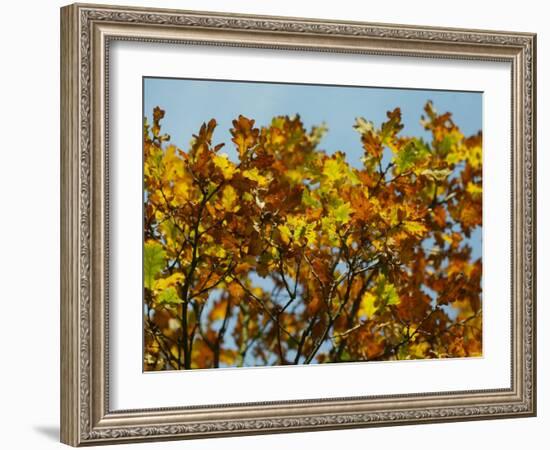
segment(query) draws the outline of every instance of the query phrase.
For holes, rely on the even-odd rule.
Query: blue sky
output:
[[[482,93],[334,86],[200,80],[152,78],[144,78],[144,114],[151,119],[153,108],[158,105],[167,111],[161,127],[171,136],[173,143],[185,149],[193,134],[197,133],[202,123],[214,117],[219,125],[214,135],[214,143],[227,142],[224,150],[230,157],[234,157],[229,130],[232,126],[232,121],[240,114],[256,120],[256,126],[268,125],[274,116],[299,114],[307,128],[325,122],[329,130],[320,146],[329,153],[339,150],[345,151],[352,166],[361,166],[360,159],[363,153],[358,133],[352,128],[356,117],[362,116],[378,125],[386,119],[386,112],[398,106],[403,110],[404,135],[428,136],[419,122],[426,101],[431,99],[438,112],[451,111],[456,122],[466,134],[474,134],[482,127]]]
[[[404,128],[401,134],[420,136],[429,139],[429,135],[420,124],[420,118],[426,101],[431,100],[438,112],[452,112],[454,121],[466,135],[475,134],[482,128],[482,93],[450,91],[316,85],[236,81],[224,81],[143,77],[143,114],[152,122],[152,109],[158,105],[167,112],[161,123],[163,132],[171,135],[171,142],[186,150],[193,134],[197,133],[202,123],[214,118],[219,122],[213,137],[214,144],[225,142],[224,152],[232,159],[237,158],[229,130],[232,126],[232,121],[240,114],[255,119],[257,127],[268,125],[274,116],[299,114],[306,128],[324,123],[328,126],[328,131],[319,146],[330,154],[338,150],[345,152],[350,165],[361,167],[360,159],[363,153],[359,136],[352,126],[358,116],[374,122],[377,127],[386,119],[386,112],[400,106]],[[474,258],[481,257],[481,230],[477,229],[470,240]]]

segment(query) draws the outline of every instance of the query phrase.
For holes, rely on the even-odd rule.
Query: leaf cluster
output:
[[[144,316],[145,338],[144,364],[147,370],[183,369],[216,367],[476,356],[482,354],[481,291],[482,261],[472,258],[471,233],[482,225],[482,133],[466,138],[452,120],[451,113],[439,115],[428,101],[422,121],[432,140],[400,135],[403,128],[399,107],[389,112],[380,127],[360,117],[354,125],[363,148],[362,167],[351,167],[342,151],[327,155],[320,147],[326,126],[306,130],[299,116],[278,116],[267,126],[257,127],[254,120],[239,115],[230,131],[238,157],[235,161],[223,153],[224,144],[214,144],[215,119],[203,124],[185,151],[170,143],[170,137],[160,133],[164,111],[155,107],[152,125],[144,121]]]

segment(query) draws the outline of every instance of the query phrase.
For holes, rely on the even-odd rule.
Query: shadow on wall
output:
[[[54,441],[59,442],[60,436],[60,431],[58,426],[57,426],[38,425],[33,427],[35,431],[36,431],[49,439]]]

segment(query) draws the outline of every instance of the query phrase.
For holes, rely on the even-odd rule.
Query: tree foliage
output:
[[[238,158],[231,160],[214,141],[215,119],[203,124],[186,151],[175,146],[160,128],[165,111],[155,107],[152,124],[144,122],[144,366],[146,370],[184,369],[239,366],[480,356],[482,339],[481,289],[482,261],[472,257],[470,234],[482,224],[482,200],[481,133],[466,138],[455,124],[450,113],[439,115],[428,101],[421,123],[431,133],[431,143],[415,136],[403,136],[400,108],[390,111],[380,128],[360,117],[354,125],[363,147],[362,167],[351,167],[342,151],[330,155],[318,147],[326,129],[322,126],[306,130],[299,116],[276,116],[268,127],[257,127],[254,120],[239,115],[230,131]]]

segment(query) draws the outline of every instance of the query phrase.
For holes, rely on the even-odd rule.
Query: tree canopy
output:
[[[224,144],[214,141],[215,118],[202,125],[186,150],[176,147],[160,129],[165,110],[154,108],[152,124],[145,120],[143,132],[144,170],[144,370],[179,369],[478,356],[482,353],[481,258],[474,259],[470,236],[482,223],[482,135],[464,136],[449,113],[438,114],[429,101],[421,120],[431,139],[402,135],[403,124],[399,107],[387,113],[387,120],[378,127],[364,118],[357,118],[354,126],[363,148],[362,167],[351,167],[343,150],[330,155],[319,147],[327,129],[323,126],[306,129],[299,116],[275,116],[268,126],[258,127],[253,119],[240,115],[230,130],[237,157],[233,160],[221,151]]]

